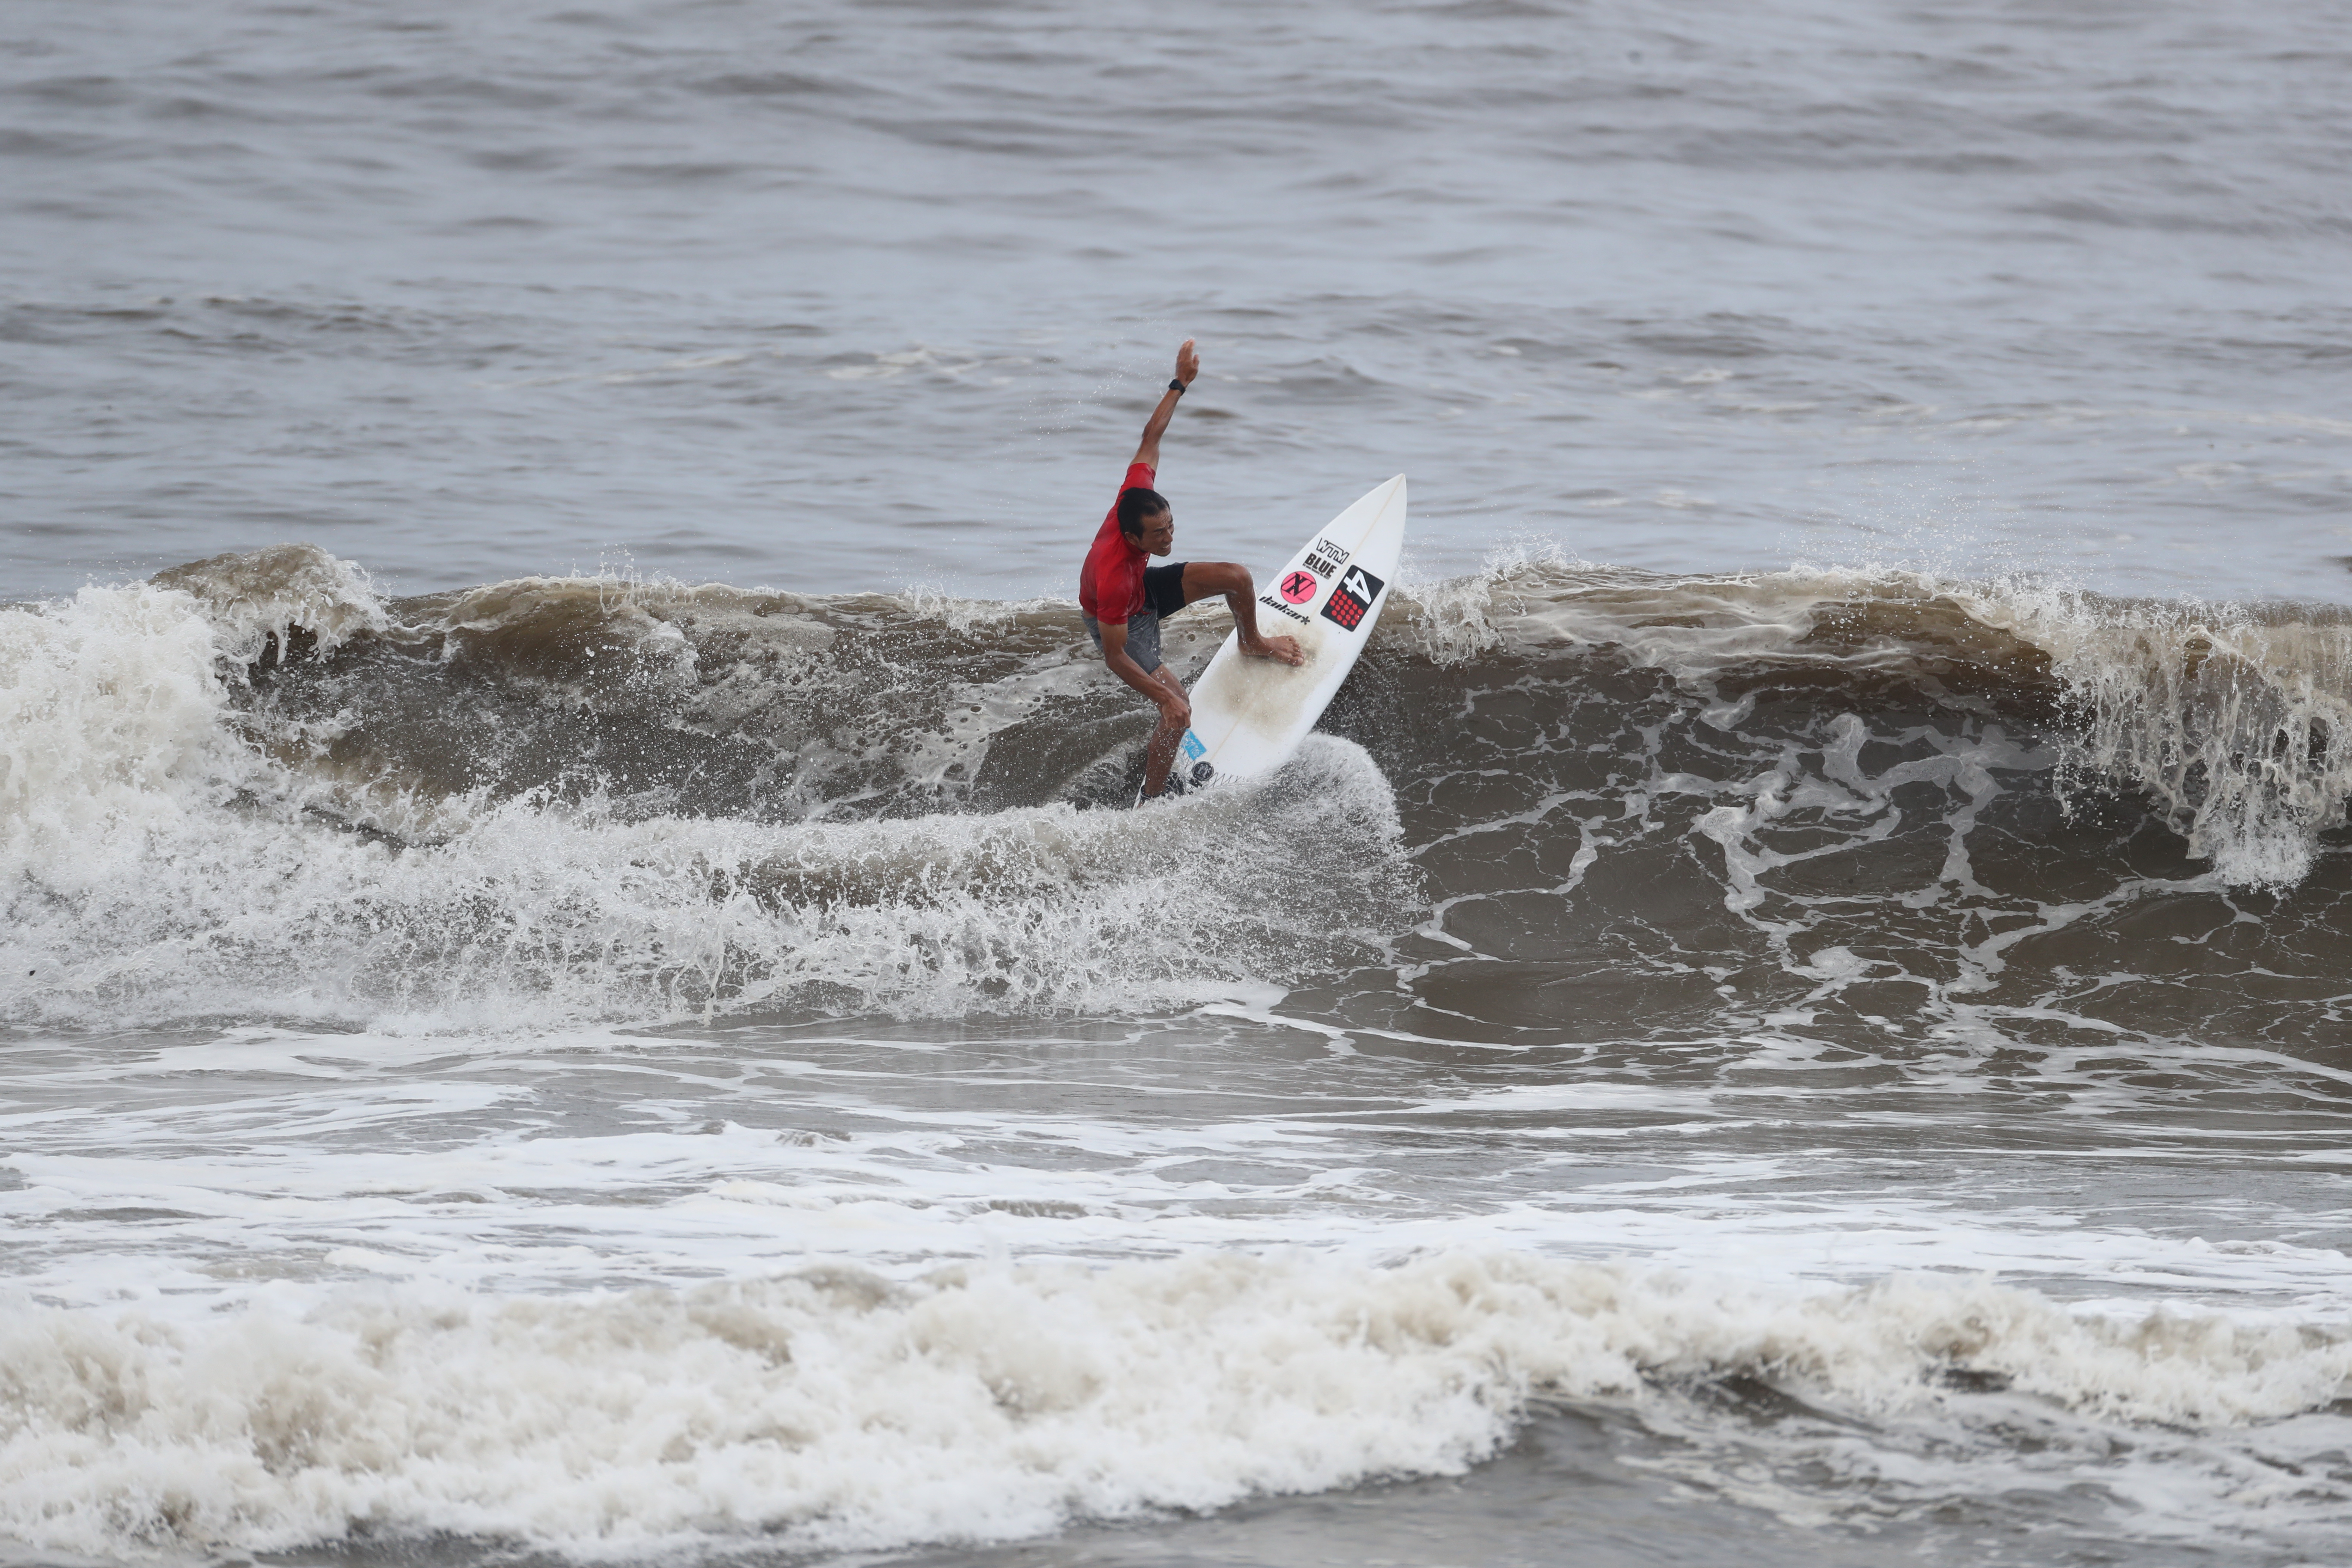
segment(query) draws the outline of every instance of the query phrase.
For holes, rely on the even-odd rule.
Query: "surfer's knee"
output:
[[[1253,581],[1245,566],[1233,562],[1192,562],[1186,564],[1184,584],[1188,601],[1212,595],[1250,595],[1254,590]]]

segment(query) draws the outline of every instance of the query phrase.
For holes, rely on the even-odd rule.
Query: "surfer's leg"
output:
[[[1213,595],[1223,595],[1231,609],[1239,633],[1238,648],[1246,657],[1275,658],[1290,665],[1302,665],[1306,657],[1296,638],[1283,634],[1269,637],[1262,636],[1257,623],[1255,585],[1246,569],[1236,563],[1186,563],[1182,568],[1182,584],[1185,604]]]
[[[1143,670],[1149,679],[1181,700],[1185,696],[1181,684],[1163,662],[1160,643],[1160,614],[1157,605],[1132,612],[1129,619],[1124,647],[1128,657]],[[1148,746],[1143,795],[1146,799],[1160,793],[1187,726],[1181,722],[1171,725],[1163,715],[1156,727]],[[1171,603],[1175,595],[1171,590],[1160,595]]]
[[[1163,718],[1155,730],[1149,745],[1142,794],[1148,799],[1160,794],[1165,784],[1186,727],[1181,724],[1171,725]],[[1183,696],[1181,685],[1165,664],[1157,666],[1149,672],[1151,678],[1180,696]]]

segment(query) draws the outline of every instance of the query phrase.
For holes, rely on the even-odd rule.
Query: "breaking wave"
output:
[[[1567,963],[1594,926],[1669,932],[1633,966],[1654,980],[1673,965],[1718,989],[1760,963],[1802,987],[1888,978],[1871,940],[1911,932],[1900,973],[1943,1001],[1990,984],[2043,940],[2151,896],[2315,898],[2352,781],[2352,621],[2327,608],[2136,603],[1888,574],[1671,579],[1526,559],[1413,591],[1391,616],[1319,738],[1272,782],[1129,814],[1146,717],[1089,659],[1071,605],[782,593],[615,579],[533,579],[387,602],[354,566],[287,545],[0,612],[0,828],[9,926],[0,1014],[20,1019],[210,1017],[660,1020],[753,1011],[1146,1011],[1386,961],[1408,932],[1431,942],[1428,995],[1465,948],[1490,961]],[[1223,635],[1220,616],[1199,609],[1171,625],[1171,662],[1196,668]],[[2143,943],[2121,965],[2138,972],[2177,957]]]
[[[1692,1465],[1737,1478],[1742,1445],[1770,1448],[1782,1472],[1816,1477],[1802,1504],[1822,1519],[1900,1517],[1990,1485],[2067,1487],[2065,1472],[2020,1470],[2011,1444],[2021,1424],[2054,1453],[2102,1457],[2140,1426],[2212,1433],[2326,1405],[2352,1374],[2352,1342],[2210,1316],[2074,1314],[2027,1290],[1934,1279],[1775,1296],[1741,1283],[1507,1254],[1452,1254],[1389,1268],[1229,1255],[1108,1266],[948,1270],[908,1283],[842,1268],[692,1289],[561,1298],[490,1297],[411,1284],[171,1322],[138,1313],[0,1309],[0,1530],[56,1551],[272,1550],[361,1535],[462,1537],[597,1558],[754,1540],[803,1550],[1019,1538],[1086,1518],[1213,1508],[1255,1494],[1318,1491],[1382,1476],[1456,1474],[1495,1452],[1543,1401],[1608,1402],[1700,1449]],[[1770,1391],[1810,1406],[1813,1420],[1728,1428],[1703,1409]],[[2342,1487],[2312,1479],[2299,1502],[2313,1514],[2343,1505]],[[1877,1474],[1849,1475],[1858,1428],[1878,1444]],[[2201,1463],[2221,1479],[2238,1462],[2222,1442]]]

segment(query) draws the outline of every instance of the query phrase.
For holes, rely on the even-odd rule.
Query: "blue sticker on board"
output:
[[[1183,737],[1181,744],[1186,757],[1197,759],[1205,755],[1206,748],[1194,732],[1188,729]]]

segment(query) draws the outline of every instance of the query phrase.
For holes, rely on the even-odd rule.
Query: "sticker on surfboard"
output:
[[[1358,629],[1385,584],[1386,580],[1358,566],[1350,568],[1333,591],[1322,612],[1324,617],[1352,632]]]
[[[1352,552],[1319,536],[1315,544],[1303,556],[1302,564],[1308,572],[1327,576],[1336,574],[1349,558]]]

